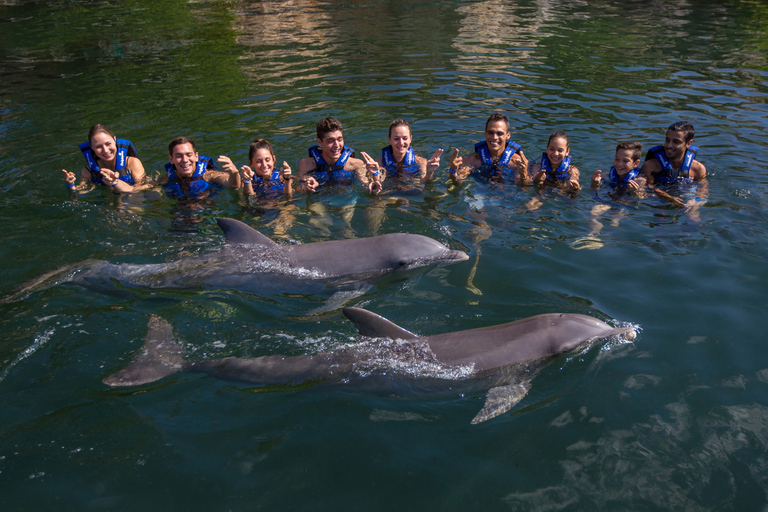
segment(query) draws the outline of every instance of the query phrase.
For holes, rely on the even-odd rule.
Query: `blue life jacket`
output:
[[[168,182],[162,187],[168,197],[174,199],[183,199],[185,198],[196,199],[206,192],[212,190],[219,190],[216,185],[205,180],[203,176],[208,169],[218,170],[215,164],[211,157],[203,156],[199,156],[195,171],[189,181],[185,180],[189,187],[182,187],[176,173],[175,167],[172,162],[165,163],[165,168]]]
[[[481,166],[477,169],[480,174],[486,177],[491,177],[504,168],[509,169],[512,157],[521,147],[521,145],[511,141],[506,141],[506,147],[500,158],[496,162],[491,158],[486,140],[475,144],[475,149],[481,161]]]
[[[326,163],[321,154],[319,146],[314,146],[308,149],[310,155],[314,160],[316,164],[316,168],[310,174],[315,177],[321,187],[329,183],[336,184],[351,184],[354,175],[349,171],[345,170],[344,166],[350,157],[354,157],[354,150],[346,146],[343,147],[342,153],[338,160],[333,164]]]
[[[412,147],[409,146],[402,163],[401,167],[405,174],[408,175],[420,174],[421,169],[416,160],[415,152]],[[398,168],[393,156],[391,145],[386,147],[382,148],[382,161],[383,165],[387,171],[388,176],[398,176]]]
[[[264,179],[255,173],[252,179],[252,187],[255,193],[266,194],[269,192],[279,192],[284,190],[284,184],[281,179],[281,169],[274,168],[269,180],[265,182]]]
[[[556,170],[552,170],[550,161],[546,152],[542,154],[541,169],[545,171],[546,175],[546,180],[552,182],[565,182],[569,180],[571,175],[570,173],[571,161],[570,156],[566,156]]]
[[[641,167],[639,166],[633,169],[626,173],[623,177],[619,177],[619,176],[614,166],[612,166],[609,173],[609,179],[608,183],[611,188],[617,188],[622,189],[628,187],[630,181],[633,180],[639,176]]]
[[[134,185],[134,179],[126,167],[129,156],[138,158],[138,152],[129,140],[125,139],[116,139],[117,151],[114,170],[121,174],[119,179],[126,182],[130,185]],[[90,143],[87,141],[79,145],[79,147],[86,161],[89,170],[91,174],[91,182],[104,185],[101,174],[100,167],[90,147]]]
[[[658,145],[649,149],[646,155],[646,161],[654,157],[661,167],[661,171],[653,174],[654,178],[657,183],[667,185],[675,183],[678,180],[692,181],[689,175],[690,168],[698,150],[698,147],[690,145],[684,157],[682,165],[678,171],[674,170],[671,163],[666,156],[663,145]]]

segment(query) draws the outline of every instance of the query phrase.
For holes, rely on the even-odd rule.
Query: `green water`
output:
[[[559,358],[538,375],[527,397],[511,412],[478,426],[468,423],[482,406],[485,393],[455,385],[435,389],[398,377],[293,390],[254,387],[184,373],[135,389],[108,389],[100,380],[126,365],[141,347],[151,313],[168,320],[196,358],[316,352],[353,340],[356,332],[338,310],[314,314],[326,297],[232,292],[114,289],[92,291],[73,286],[54,286],[0,307],[0,510],[765,510],[768,503],[768,358],[765,354],[767,177],[768,7],[764,2],[401,2],[108,2],[18,0],[0,3],[0,146],[1,296],[45,272],[90,258],[152,264],[219,249],[224,240],[212,219],[223,215],[242,220],[283,243],[305,243],[402,231],[424,234],[470,254],[470,261],[383,280],[369,293],[352,301],[422,335],[492,325],[546,312],[580,313],[642,326],[639,339]],[[567,130],[585,189],[575,197],[547,193],[538,211],[525,207],[535,190],[447,184],[446,160],[424,193],[298,197],[278,207],[260,205],[228,191],[194,210],[151,195],[120,199],[101,189],[70,201],[60,171],[82,168],[78,146],[93,123],[102,122],[135,144],[150,175],[160,176],[171,138],[190,135],[203,155],[228,155],[243,165],[251,139],[266,136],[293,169],[315,139],[316,120],[332,114],[344,123],[346,144],[373,154],[386,144],[387,124],[400,116],[411,121],[417,153],[429,157],[437,148],[471,150],[490,112],[505,111],[527,156],[538,159],[552,130]],[[664,128],[678,119],[691,120],[710,181],[710,196],[695,214],[654,199],[621,203],[588,192],[588,177],[597,168],[608,170],[617,140],[636,139],[648,147],[663,142]],[[591,212],[596,204],[610,205],[597,235]],[[579,249],[585,237],[599,240],[599,249]],[[351,220],[343,220],[341,203],[353,204]]]

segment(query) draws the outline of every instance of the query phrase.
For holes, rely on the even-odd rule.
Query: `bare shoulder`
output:
[[[463,166],[467,166],[472,168],[476,168],[481,166],[482,162],[479,156],[476,152],[470,154],[462,157]]]
[[[298,171],[300,175],[305,174],[315,168],[316,164],[313,158],[309,157],[305,157],[300,159],[298,166]]]
[[[646,176],[651,175],[649,174],[660,172],[661,168],[658,162],[654,159],[649,159],[651,160],[646,160],[643,164],[641,168],[641,172]]]
[[[705,166],[700,162],[698,160],[694,160],[691,165],[691,173],[694,180],[701,180],[705,178],[707,174]]]
[[[361,159],[354,157],[350,157],[347,161],[344,166],[345,169],[350,170],[354,169],[358,169],[362,167],[365,167],[365,162]]]

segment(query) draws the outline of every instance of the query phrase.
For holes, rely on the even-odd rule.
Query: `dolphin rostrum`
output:
[[[468,260],[467,253],[450,249],[434,239],[419,234],[395,233],[367,238],[289,245],[279,245],[245,223],[232,219],[220,218],[216,220],[229,243],[219,251],[166,263],[152,264],[112,264],[108,262],[89,260],[86,268],[69,265],[32,281],[1,302],[7,302],[21,298],[52,283],[69,282],[88,287],[106,285],[111,286],[114,280],[128,286],[156,289],[167,288],[182,289],[233,289],[247,292],[273,290],[308,291],[339,290],[345,287],[359,290],[367,283],[388,272],[400,269],[406,270],[435,264],[448,264]]]
[[[102,381],[109,386],[133,386],[152,382],[181,370],[204,373],[223,379],[263,384],[341,381],[356,376],[399,373],[412,377],[423,378],[473,381],[490,388],[484,406],[470,423],[477,424],[509,411],[525,397],[535,373],[557,355],[570,351],[595,339],[616,336],[634,340],[636,334],[632,328],[615,328],[593,317],[577,314],[543,314],[504,324],[429,336],[418,336],[371,312],[359,308],[347,307],[342,311],[357,327],[363,341],[334,352],[293,356],[272,355],[253,358],[228,358],[197,362],[185,361],[170,324],[159,317],[152,316],[143,350],[132,364]]]

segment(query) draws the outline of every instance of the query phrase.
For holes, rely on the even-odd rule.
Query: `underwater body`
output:
[[[642,328],[633,342],[599,343],[557,357],[538,372],[529,391],[512,410],[474,426],[469,422],[485,404],[488,387],[433,387],[414,379],[366,378],[331,386],[252,385],[181,372],[135,388],[110,388],[101,381],[130,364],[144,342],[150,317],[157,315],[172,325],[192,360],[328,353],[357,342],[357,330],[319,293],[260,294],[222,287],[200,290],[133,287],[112,280],[101,287],[52,286],[3,305],[0,344],[0,505],[5,510],[329,509],[552,510],[751,510],[764,508],[768,491],[764,468],[768,453],[768,362],[761,333],[766,284],[766,121],[768,14],[761,3],[728,1],[719,3],[452,2],[443,3],[175,2],[116,4],[7,2],[1,6],[0,113],[3,238],[2,296],[45,273],[92,258],[121,265],[165,264],[220,251],[223,238],[214,218],[228,217],[247,223],[283,247],[413,232],[468,253],[468,262],[418,269],[406,279],[383,276],[374,289],[347,303],[384,316],[420,336],[474,329],[554,312],[586,315],[614,325],[627,321]],[[134,143],[150,176],[160,176],[171,138],[189,134],[203,155],[227,155],[242,166],[252,139],[265,136],[292,168],[316,142],[315,124],[329,114],[344,122],[345,144],[377,157],[392,119],[408,119],[419,156],[446,149],[434,181],[405,193],[388,180],[380,197],[355,189],[266,204],[226,190],[196,206],[180,205],[153,192],[125,198],[100,188],[73,201],[61,181],[61,168],[78,171],[84,162],[77,148],[93,123],[103,122]],[[591,191],[587,179],[595,169],[609,170],[617,141],[638,139],[646,149],[664,142],[665,128],[681,118],[695,124],[699,159],[708,167],[709,194],[697,209],[678,208],[659,198],[613,198],[608,190]],[[453,148],[470,153],[491,111],[502,111],[512,120],[512,138],[536,161],[556,129],[569,133],[572,160],[582,172],[579,194],[470,180],[458,188],[447,182],[447,156]],[[526,207],[533,197],[542,196],[538,210]]]

